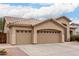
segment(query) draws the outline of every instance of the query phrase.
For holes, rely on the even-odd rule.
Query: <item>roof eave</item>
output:
[[[7,27],[28,27],[26,26],[31,27],[33,26],[29,24],[30,25],[26,24],[8,24]]]

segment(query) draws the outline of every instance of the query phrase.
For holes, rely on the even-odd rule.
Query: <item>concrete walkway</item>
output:
[[[27,56],[29,55],[25,53],[25,52],[18,48],[6,48],[7,52],[7,55],[5,56]]]
[[[0,55],[1,56],[28,56],[28,54],[27,54],[23,51],[20,49],[16,47],[12,47],[14,48],[5,48],[6,52],[7,50],[7,55]]]
[[[28,54],[26,53],[18,47],[16,45],[4,44],[0,44],[0,49],[5,49],[7,51],[7,55],[0,55],[1,56],[28,56]]]

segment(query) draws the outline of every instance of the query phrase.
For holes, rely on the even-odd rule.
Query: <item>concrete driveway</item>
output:
[[[79,56],[79,42],[67,42],[63,43],[59,43],[47,44],[43,44],[29,45],[19,45],[16,47],[18,47],[26,53],[31,56]]]
[[[10,50],[9,51],[15,51],[15,50],[18,51],[16,52],[17,53],[17,55],[22,55],[22,54],[25,55],[25,54],[30,56],[79,56],[79,42],[52,43],[52,44],[35,44],[35,45],[13,45],[13,46],[9,44],[0,44],[0,48],[9,48]],[[18,48],[17,50],[16,48]],[[9,52],[12,53],[12,52]],[[18,54],[21,53],[21,54]],[[23,50],[21,51],[21,50]],[[14,48],[14,49],[13,49]],[[23,52],[22,51],[23,51]],[[18,53],[17,52],[18,52]],[[15,55],[14,56],[15,56]]]

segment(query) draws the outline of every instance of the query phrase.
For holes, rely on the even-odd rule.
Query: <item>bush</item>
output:
[[[0,49],[0,55],[6,55],[7,53],[8,52],[4,49]]]
[[[70,37],[70,41],[79,41],[79,35],[74,35]]]
[[[71,36],[70,37],[70,41],[75,41],[75,35]]]

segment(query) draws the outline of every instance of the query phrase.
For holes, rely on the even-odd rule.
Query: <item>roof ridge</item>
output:
[[[68,17],[64,16],[59,16],[61,17],[57,17],[56,20],[60,19],[61,18],[66,18],[70,23],[71,21]]]
[[[13,18],[25,20],[29,19],[29,20],[33,19],[31,20],[38,20],[34,18],[24,18],[20,17],[8,16],[4,16],[6,19],[6,17]]]

